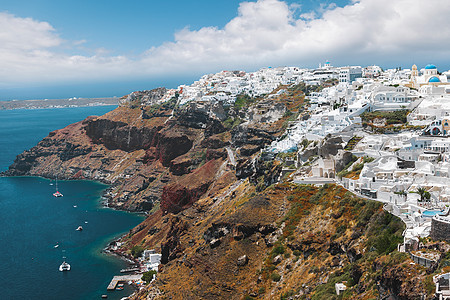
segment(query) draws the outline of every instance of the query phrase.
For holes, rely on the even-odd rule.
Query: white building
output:
[[[349,85],[357,79],[362,77],[362,68],[359,66],[349,66],[351,67],[346,67],[340,68],[339,73],[339,82],[340,84]]]
[[[144,250],[142,257],[144,264],[144,265],[148,271],[151,270],[158,271],[158,267],[161,261],[162,254],[155,253],[155,251],[153,250]]]

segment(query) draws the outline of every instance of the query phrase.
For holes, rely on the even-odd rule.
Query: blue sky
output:
[[[198,30],[207,26],[213,26],[222,27],[237,15],[239,4],[244,1],[234,0],[197,0],[193,1],[171,0],[94,0],[81,0],[75,1],[59,0],[0,0],[0,9],[23,18],[30,17],[34,19],[50,23],[58,32],[62,38],[73,40],[85,40],[83,47],[89,55],[89,49],[106,48],[113,54],[124,54],[137,55],[153,46],[157,46],[167,41],[173,41],[174,33],[188,27],[193,30]],[[312,0],[296,1],[286,1],[286,3],[300,5],[297,13],[301,12],[319,11],[322,6],[333,3],[340,6],[348,4],[350,0],[330,1],[316,1]]]
[[[286,65],[312,67],[328,59],[335,65],[363,65],[376,64],[386,67],[409,66],[415,62],[419,67],[429,62],[435,63],[441,72],[449,69],[450,8],[450,0],[422,0],[298,1],[266,0],[240,1],[236,0],[156,1],[108,1],[0,0],[0,100],[40,98],[118,96],[140,89],[149,89],[159,86],[175,87],[182,83],[188,83],[205,73],[217,72],[224,69],[237,69],[252,71],[262,67]]]

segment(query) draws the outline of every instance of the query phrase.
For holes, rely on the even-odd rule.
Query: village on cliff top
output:
[[[294,67],[264,68],[256,72],[248,73],[241,71],[225,71],[215,74],[205,75],[190,85],[182,85],[175,89],[160,89],[156,98],[154,91],[135,92],[122,99],[122,105],[138,97],[142,98],[142,105],[151,105],[164,103],[177,95],[178,105],[203,105],[211,116],[223,118],[214,108],[214,104],[231,105],[242,95],[253,97],[269,96],[273,98],[288,92],[287,88],[280,87],[303,83],[310,86],[323,87],[306,95],[309,113],[289,122],[286,134],[261,152],[270,153],[287,153],[280,178],[288,176],[296,183],[315,184],[335,183],[363,197],[383,202],[386,210],[398,217],[406,224],[403,243],[398,246],[398,251],[409,252],[416,262],[426,265],[437,263],[438,256],[420,250],[421,239],[430,236],[436,240],[450,241],[450,120],[450,71],[440,73],[435,65],[429,64],[420,69],[414,64],[411,69],[392,69],[384,70],[378,66],[363,67],[358,66],[334,67],[328,61],[316,69],[305,69]],[[450,296],[449,273],[435,276],[437,296]],[[261,104],[257,108],[266,121],[272,117],[283,115],[285,111]],[[345,152],[351,152],[351,159],[341,172],[336,171],[336,157]],[[330,153],[321,153],[320,145],[330,141],[334,145]],[[229,153],[229,159],[234,160],[233,155]]]
[[[450,296],[450,245],[450,76],[450,71],[440,72],[435,65],[384,70],[377,66],[362,67],[358,66],[336,67],[327,62],[315,69],[292,67],[265,68],[255,72],[227,71],[205,75],[190,85],[182,85],[175,89],[160,88],[134,92],[121,98],[118,108],[101,117],[92,117],[52,132],[35,147],[19,155],[5,174],[97,180],[111,185],[106,193],[107,205],[119,209],[144,212],[149,217],[118,241],[111,243],[108,249],[135,261],[152,284],[142,287],[129,299],[152,299],[165,296],[242,299],[284,297],[284,295],[321,299],[342,294],[346,297],[397,296],[401,299],[444,298]]]

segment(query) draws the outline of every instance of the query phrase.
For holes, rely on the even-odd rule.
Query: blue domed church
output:
[[[437,68],[434,64],[427,64],[421,71],[422,75],[419,75],[416,64],[412,66],[411,77],[411,86],[415,88],[419,88],[423,86],[430,85],[435,86],[440,85],[444,85],[448,84],[446,75],[439,75]]]

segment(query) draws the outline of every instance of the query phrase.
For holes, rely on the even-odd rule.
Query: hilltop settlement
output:
[[[384,70],[378,66],[357,66],[335,67],[327,62],[315,69],[292,67],[265,68],[255,72],[229,71],[205,75],[190,85],[182,85],[175,89],[162,88],[134,92],[120,99],[118,108],[102,116],[92,117],[52,132],[34,147],[18,156],[5,175],[36,175],[52,178],[97,180],[111,185],[105,195],[108,206],[118,209],[143,212],[148,216],[141,224],[109,246],[108,250],[137,262],[134,271],[143,276],[132,299],[450,299],[450,71],[440,71],[434,64]]]

